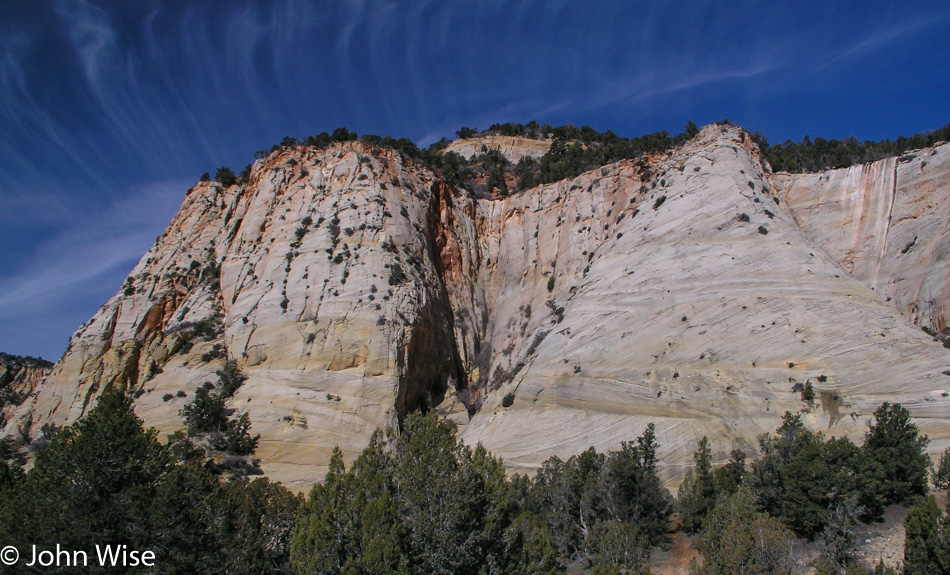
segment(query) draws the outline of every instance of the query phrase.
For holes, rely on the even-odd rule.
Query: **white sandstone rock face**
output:
[[[513,352],[492,357],[491,370],[502,367],[518,374],[489,396],[462,434],[468,443],[481,442],[514,469],[530,471],[550,455],[565,457],[593,445],[603,451],[639,436],[648,422],[655,422],[665,476],[673,481],[683,474],[698,440],[707,434],[720,460],[735,446],[754,452],[756,435],[776,428],[784,411],[808,410],[808,422],[829,434],[862,437],[869,414],[884,400],[908,405],[923,431],[946,442],[948,399],[933,392],[950,384],[946,371],[950,354],[888,305],[884,297],[848,273],[798,226],[786,202],[775,195],[774,184],[738,130],[707,127],[700,136],[672,155],[656,159],[652,181],[640,182],[632,165],[620,164],[486,206],[495,231],[485,235],[499,243],[497,269],[485,271],[478,285],[494,288],[495,345],[502,350],[513,340]],[[794,387],[811,380],[820,397],[814,407],[804,405]],[[513,406],[504,409],[500,399],[513,392]],[[531,304],[530,320],[517,310]],[[548,294],[546,278],[555,277],[553,290]],[[553,314],[545,303],[550,298],[559,311]]]
[[[453,354],[449,311],[432,257],[430,221],[434,201],[448,190],[428,172],[391,151],[370,149],[355,142],[322,150],[285,150],[256,165],[248,186],[223,189],[216,183],[203,183],[191,190],[165,234],[132,272],[128,284],[73,336],[69,349],[35,397],[19,409],[19,428],[47,420],[62,424],[79,418],[104,389],[116,385],[140,391],[135,410],[150,424],[169,434],[183,426],[178,411],[204,381],[213,381],[225,358],[201,358],[217,346],[238,363],[249,379],[231,401],[238,413],[247,412],[262,439],[257,453],[267,473],[301,489],[322,478],[332,447],[339,445],[354,458],[375,428],[395,424],[398,414],[441,401],[445,390],[461,379]],[[196,338],[194,347],[182,353],[188,324],[205,320],[217,330],[210,338]],[[398,265],[403,281],[389,281]]]
[[[922,151],[909,161],[892,160],[818,175],[774,175],[760,164],[752,141],[737,127],[708,126],[690,142],[645,164],[625,161],[498,200],[475,199],[401,154],[352,142],[324,149],[286,148],[256,163],[247,185],[199,184],[186,195],[181,210],[121,289],[72,339],[69,350],[2,432],[35,433],[43,422],[74,422],[109,385],[136,391],[136,411],[167,434],[183,426],[178,411],[229,357],[249,376],[230,403],[262,436],[257,454],[267,475],[300,490],[321,479],[335,444],[353,460],[375,428],[392,425],[413,408],[433,407],[459,425],[462,438],[499,454],[512,471],[531,471],[552,455],[567,457],[588,447],[611,449],[640,435],[648,422],[656,423],[664,476],[673,483],[687,470],[698,439],[707,434],[719,460],[736,446],[754,454],[757,435],[775,428],[785,410],[805,410],[808,423],[830,434],[861,438],[869,415],[884,400],[908,405],[935,452],[948,445],[950,353],[912,323],[944,328],[946,298],[947,147]],[[512,162],[519,153],[541,156],[544,142],[509,137],[496,143]],[[819,394],[814,405],[804,404],[795,390],[809,380]],[[452,143],[465,156],[474,139]]]
[[[797,223],[858,280],[871,287],[916,324],[940,332],[950,326],[950,235],[950,145],[939,146],[872,163],[818,174],[798,175],[779,174],[775,181],[783,188]]]

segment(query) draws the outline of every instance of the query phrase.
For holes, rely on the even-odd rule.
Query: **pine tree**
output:
[[[736,492],[743,482],[747,472],[745,464],[746,459],[746,455],[742,450],[736,449],[731,452],[729,461],[722,467],[715,470],[713,474],[716,486],[717,496],[721,493],[731,494]]]
[[[678,506],[685,529],[690,533],[699,531],[703,519],[716,503],[717,494],[716,484],[711,467],[711,452],[709,446],[708,438],[704,436],[700,441],[698,448],[694,454],[695,468],[689,472],[681,485],[678,495]]]
[[[946,448],[942,453],[936,466],[931,475],[931,480],[935,488],[945,490],[950,489],[950,448]]]
[[[608,454],[606,465],[606,495],[610,513],[609,518],[636,522],[652,546],[665,542],[669,533],[669,517],[672,512],[673,499],[669,493],[662,485],[657,470],[655,426],[651,422],[634,444],[627,442],[622,442],[620,450]]]
[[[10,499],[4,502],[0,515],[0,522],[8,531],[8,542],[26,549],[29,545],[54,546],[58,543],[68,549],[93,552],[90,546],[97,542],[128,545],[133,548],[147,538],[147,508],[157,483],[171,465],[171,460],[157,440],[154,430],[146,431],[131,409],[131,398],[118,391],[107,391],[100,396],[98,403],[85,418],[54,433],[47,448],[37,454],[33,468],[18,484]]]
[[[921,499],[909,512],[905,520],[905,546],[904,575],[936,575],[950,573],[950,548],[947,544],[946,521],[942,515],[935,499],[931,496]]]
[[[696,544],[703,557],[704,566],[700,572],[704,575],[733,575],[739,573],[752,575],[765,574],[783,575],[795,572],[796,560],[793,551],[794,538],[791,532],[778,521],[756,511],[753,494],[746,488],[741,487],[735,494],[721,496],[707,518]]]
[[[890,404],[885,402],[874,413],[875,421],[865,436],[864,451],[868,458],[877,463],[877,478],[885,504],[906,503],[918,496],[925,495],[928,490],[927,473],[931,462],[925,451],[930,440],[925,436],[920,436],[916,425],[912,423],[909,411],[898,404]]]
[[[417,574],[444,573],[475,574],[486,568],[515,573],[549,573],[552,546],[550,532],[527,524],[513,528],[509,486],[501,462],[480,446],[471,449],[458,440],[453,427],[432,413],[426,415],[412,414],[404,420],[401,432],[375,433],[367,447],[348,472],[344,467],[340,450],[335,450],[325,482],[315,487],[298,515],[291,550],[291,562],[296,573],[345,574],[370,573],[400,573]],[[520,546],[527,539],[532,542],[531,550]]]
[[[132,400],[121,391],[109,390],[101,395],[95,407],[83,419],[52,434],[48,448],[38,453],[32,468],[25,476],[17,476],[0,502],[0,539],[23,549],[33,545],[86,551],[92,559],[95,544],[127,545],[129,549],[153,551],[162,573],[229,573],[236,574],[287,573],[288,538],[295,499],[283,488],[260,479],[251,484],[235,480],[225,487],[202,458],[193,456],[183,465],[176,465],[170,449],[156,441],[157,431],[145,428],[132,409]],[[115,570],[90,563],[86,571],[107,573]]]

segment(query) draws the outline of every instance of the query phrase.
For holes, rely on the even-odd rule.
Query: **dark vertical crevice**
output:
[[[446,271],[443,263],[438,242],[447,224],[440,219],[440,207],[444,201],[451,206],[451,191],[443,182],[435,181],[430,192],[425,225],[423,232],[426,238],[426,256],[436,273],[437,281],[422,287],[429,293],[415,323],[409,327],[404,352],[399,359],[401,363],[396,402],[397,415],[400,421],[409,413],[417,409],[424,411],[442,402],[450,384],[457,390],[466,389],[468,382],[454,334],[455,328],[453,311],[446,283]]]

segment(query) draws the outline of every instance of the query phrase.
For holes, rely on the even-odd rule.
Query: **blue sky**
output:
[[[691,1],[685,2],[505,1],[187,1],[0,0],[0,351],[59,358],[72,332],[118,289],[126,275],[171,219],[187,188],[204,172],[226,164],[238,171],[259,151],[287,136],[304,136],[344,125],[358,132],[409,138],[426,145],[460,128],[508,121],[587,125],[629,136],[660,130],[679,132],[689,119],[700,125],[725,118],[776,141],[813,136],[882,139],[938,128],[950,121],[950,2],[869,2]]]

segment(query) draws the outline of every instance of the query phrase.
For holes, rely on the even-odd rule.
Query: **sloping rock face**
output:
[[[950,325],[950,201],[950,145],[943,145],[873,163],[817,174],[776,176],[777,184],[783,188],[795,220],[805,232],[858,280],[871,287],[916,324],[940,334]]]
[[[486,267],[478,284],[493,290],[492,341],[500,352],[489,361],[493,370],[507,369],[509,374],[463,431],[463,437],[503,456],[510,467],[529,470],[550,455],[569,455],[592,445],[605,450],[637,436],[648,422],[655,421],[667,478],[677,478],[701,435],[708,435],[721,458],[735,445],[753,452],[756,435],[774,429],[784,411],[806,410],[808,422],[830,434],[861,437],[871,412],[884,400],[910,406],[922,429],[945,444],[949,353],[887,303],[884,296],[849,273],[797,225],[792,210],[741,131],[707,127],[700,136],[671,155],[654,159],[651,178],[640,178],[633,165],[621,164],[483,207],[498,258],[495,268]],[[820,396],[814,406],[802,403],[797,388],[810,380]],[[500,403],[509,392],[515,397],[507,409]]]
[[[745,133],[736,127],[708,126],[690,143],[643,163],[623,162],[498,200],[480,200],[447,186],[437,175],[399,154],[352,142],[325,149],[284,149],[256,163],[246,186],[201,183],[188,192],[178,215],[114,297],[74,335],[67,353],[3,431],[30,430],[49,420],[60,424],[79,418],[106,387],[123,386],[137,394],[136,411],[149,423],[168,433],[182,426],[178,411],[229,357],[250,377],[232,400],[232,407],[251,416],[265,473],[301,490],[322,478],[333,445],[354,459],[376,427],[392,425],[412,409],[432,407],[457,423],[465,441],[483,443],[515,471],[531,471],[552,454],[565,457],[587,448],[610,449],[641,434],[646,423],[656,422],[664,475],[672,483],[684,474],[700,436],[708,435],[720,459],[737,446],[753,453],[756,435],[775,428],[785,410],[802,411],[815,428],[860,438],[870,413],[884,400],[908,405],[937,452],[949,441],[950,352],[913,324],[897,287],[913,273],[940,281],[937,247],[915,262],[903,259],[941,235],[938,197],[948,184],[944,172],[901,187],[916,211],[918,242],[905,252],[894,231],[879,256],[866,231],[850,261],[837,235],[853,210],[843,202],[832,210],[824,197],[851,197],[820,178],[837,176],[772,175]],[[798,388],[810,380],[819,394],[814,405],[801,402]],[[878,285],[860,271],[879,266]],[[945,164],[918,162],[923,175]],[[823,220],[807,218],[819,204]]]

